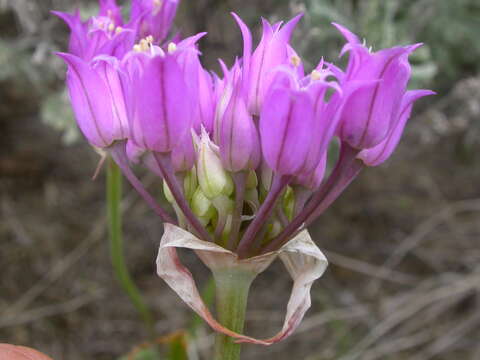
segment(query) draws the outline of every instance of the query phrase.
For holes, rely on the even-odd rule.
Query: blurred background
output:
[[[434,89],[439,95],[418,102],[397,152],[385,165],[364,171],[311,231],[332,265],[313,288],[312,307],[298,331],[286,341],[268,348],[245,345],[244,359],[369,360],[480,359],[480,159],[480,3],[476,0],[183,0],[175,24],[186,35],[208,30],[209,35],[200,42],[206,65],[217,71],[217,57],[225,58],[229,64],[241,50],[240,32],[228,12],[235,11],[259,33],[260,15],[277,22],[301,11],[306,14],[296,31],[293,44],[310,67],[322,56],[328,61],[336,61],[343,42],[329,22],[336,21],[357,32],[375,50],[396,44],[425,43],[412,57],[414,73],[412,87]],[[72,11],[79,6],[85,16],[96,13],[96,0],[0,0],[0,342],[29,345],[47,353],[57,360],[116,359],[148,338],[132,306],[117,284],[110,266],[105,224],[104,176],[91,180],[99,157],[77,132],[64,88],[65,65],[51,53],[66,49],[68,34],[64,23],[50,14],[48,10]],[[164,335],[192,325],[192,313],[155,274],[154,262],[163,224],[126,184],[124,208],[129,215],[124,227],[128,266],[155,314],[157,333]],[[276,264],[256,280],[249,305],[247,332],[264,337],[273,334],[281,325],[291,283],[281,264]],[[208,354],[213,338],[209,329],[199,326],[195,340],[200,354]],[[184,260],[202,283],[209,274],[194,256],[185,253]],[[145,174],[147,184],[154,180]]]

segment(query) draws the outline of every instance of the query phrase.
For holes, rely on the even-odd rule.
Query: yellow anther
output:
[[[140,43],[141,50],[144,51],[148,51],[150,46],[150,43],[145,39],[141,39],[139,45]]]
[[[321,72],[315,69],[314,69],[311,74],[311,79],[314,81],[320,80],[322,77]]]
[[[168,45],[168,53],[172,54],[173,53],[177,50],[177,45],[175,43],[171,42]]]
[[[104,29],[105,27],[105,23],[103,22],[99,22],[98,25],[99,29]]]
[[[115,25],[112,23],[111,22],[108,26],[108,30],[109,32],[113,32],[115,29]]]
[[[115,33],[118,34],[123,31],[123,28],[119,26],[117,28],[116,26]]]
[[[142,52],[142,49],[140,45],[139,44],[135,44],[133,47],[133,50],[136,52]]]
[[[293,55],[290,59],[291,63],[296,67],[297,67],[301,64],[301,60],[297,55]]]

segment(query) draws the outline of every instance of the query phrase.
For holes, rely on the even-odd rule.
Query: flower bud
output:
[[[184,178],[184,193],[185,197],[187,200],[191,200],[198,186],[197,175],[195,167],[186,173],[186,174]]]
[[[290,221],[293,217],[294,208],[295,202],[295,197],[293,189],[292,189],[289,185],[283,195],[281,206],[283,206],[283,210]]]
[[[255,171],[249,171],[246,182],[246,189],[256,189],[258,185],[258,180],[257,175]]]
[[[222,195],[230,196],[233,192],[234,187],[232,178],[225,170],[218,155],[218,147],[210,141],[207,133],[203,131],[201,136],[198,153],[197,166],[198,181],[203,192],[207,198],[212,199]]]
[[[215,209],[212,203],[205,195],[199,186],[194,193],[192,199],[191,203],[193,213],[198,216],[204,226],[215,216]]]
[[[166,199],[170,204],[174,204],[175,202],[175,200],[168,185],[164,179],[163,184],[163,192]]]

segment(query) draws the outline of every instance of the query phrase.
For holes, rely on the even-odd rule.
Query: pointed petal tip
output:
[[[59,57],[63,60],[69,65],[70,65],[73,60],[74,55],[68,53],[62,52],[54,52],[54,56],[55,55]]]
[[[344,26],[339,24],[335,22],[330,23],[338,30],[349,43],[358,44],[360,44],[360,41],[357,35],[356,35]]]
[[[411,54],[412,53],[416,50],[424,45],[424,43],[418,43],[414,44],[405,46],[405,51],[406,49],[407,54]]]

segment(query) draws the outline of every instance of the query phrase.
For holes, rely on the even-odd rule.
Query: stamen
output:
[[[322,77],[322,76],[321,72],[315,69],[314,69],[311,74],[311,80],[316,81],[321,79]]]
[[[291,62],[293,66],[298,67],[301,63],[301,59],[297,55],[293,55],[290,59]]]
[[[123,28],[119,26],[117,26],[115,30],[115,33],[118,34],[123,31]]]
[[[140,43],[140,47],[142,51],[148,51],[150,47],[150,43],[145,39],[141,39],[139,45]]]
[[[172,54],[173,53],[177,50],[177,45],[175,43],[171,42],[168,45],[168,53]]]
[[[135,45],[134,44],[133,50],[137,52],[145,52],[153,48],[153,43],[154,39],[153,36],[150,35],[145,38],[141,39],[139,43]],[[123,28],[120,28],[120,32],[122,29]]]
[[[113,32],[115,30],[115,26],[113,22],[111,22],[108,26],[108,30],[109,32]]]

